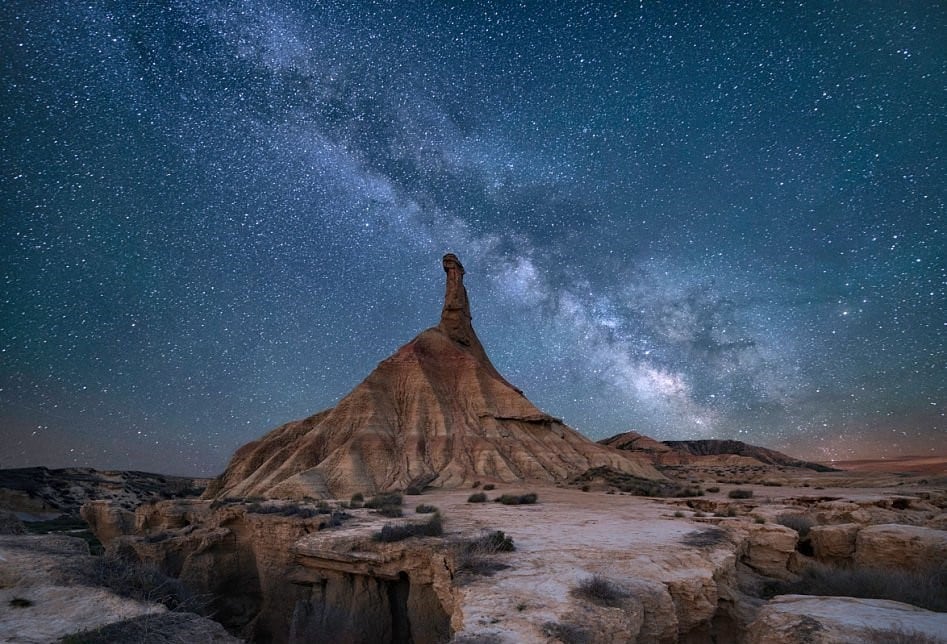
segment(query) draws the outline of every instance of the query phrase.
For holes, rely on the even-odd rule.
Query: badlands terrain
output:
[[[450,253],[442,259],[447,284],[440,321],[401,347],[333,408],[281,426],[237,450],[224,472],[211,482],[143,474],[33,468],[0,472],[0,642],[194,642],[459,643],[582,642],[804,644],[947,641],[947,475],[941,458],[848,464],[813,463],[737,441],[658,441],[631,431],[596,443],[536,407],[494,368],[473,329],[462,264]]]

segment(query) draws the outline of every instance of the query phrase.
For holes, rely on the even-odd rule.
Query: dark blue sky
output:
[[[815,459],[944,452],[947,310],[945,243],[947,12],[939,2],[731,3],[445,3],[176,2],[2,3],[0,205],[0,465],[85,465],[207,475],[219,471],[236,448],[278,424],[332,406],[396,348],[438,320],[443,287],[440,255],[454,251],[465,264],[476,329],[498,369],[542,408],[595,439],[632,428],[660,439],[737,438]]]

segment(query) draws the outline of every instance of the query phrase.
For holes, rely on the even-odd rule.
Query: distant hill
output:
[[[777,451],[734,440],[719,440],[715,439],[672,441],[658,441],[635,432],[626,432],[599,441],[599,443],[623,450],[635,452],[649,456],[656,465],[681,465],[692,463],[705,462],[715,457],[739,457],[770,465],[810,469],[819,472],[831,472],[839,470],[825,465],[794,458]]]
[[[62,514],[77,515],[82,503],[93,500],[112,500],[128,510],[147,500],[199,495],[207,485],[208,479],[179,477],[134,471],[101,471],[90,468],[49,469],[44,467],[31,467],[11,469],[0,469],[0,508],[19,513],[43,515],[48,514]]]

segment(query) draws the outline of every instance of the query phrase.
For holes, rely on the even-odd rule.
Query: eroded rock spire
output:
[[[443,331],[452,339],[468,347],[479,345],[472,327],[469,303],[463,280],[465,272],[462,264],[454,254],[449,253],[443,256],[442,262],[446,277],[446,290],[439,328]]]

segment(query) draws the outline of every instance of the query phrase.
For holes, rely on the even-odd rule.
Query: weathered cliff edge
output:
[[[417,486],[460,487],[478,481],[564,481],[595,467],[605,467],[647,479],[664,478],[645,458],[600,446],[536,407],[520,391],[504,379],[493,366],[472,327],[469,302],[463,282],[464,268],[456,257],[448,253],[443,260],[447,284],[440,324],[424,331],[378,365],[369,376],[333,408],[277,428],[259,440],[240,447],[223,474],[208,487],[205,498],[343,498],[357,492],[368,494]]]
[[[789,644],[798,632],[825,633],[820,643],[850,635],[856,640],[874,629],[897,629],[899,616],[911,615],[910,630],[934,634],[947,632],[947,616],[896,602],[819,597],[818,624],[809,623],[808,602],[783,595],[767,602],[748,592],[751,587],[792,579],[809,559],[799,552],[799,533],[774,522],[757,523],[748,511],[765,514],[793,509],[793,504],[758,507],[751,503],[730,501],[741,510],[736,517],[700,517],[680,501],[613,496],[542,486],[537,506],[466,503],[468,491],[436,491],[411,499],[437,505],[445,518],[446,534],[391,543],[376,542],[371,536],[388,521],[363,509],[349,511],[354,517],[333,528],[329,514],[306,518],[256,513],[245,503],[165,501],[140,507],[134,515],[119,517],[104,504],[90,504],[84,513],[100,535],[114,535],[107,548],[157,565],[200,591],[214,595],[216,614],[233,632],[255,640],[279,642],[326,641],[430,642],[463,641],[525,642],[555,641],[555,634],[578,628],[590,642],[689,643],[732,642]],[[916,560],[920,551],[937,556],[947,542],[947,531],[929,529],[923,549],[916,547],[917,530],[865,525],[859,527],[865,538],[855,538],[855,561],[859,548],[873,549],[883,537],[891,567]],[[495,562],[507,566],[488,577],[468,574],[455,546],[492,528],[501,528],[515,538],[516,552],[495,555]],[[574,589],[594,575],[617,582],[629,594],[604,606],[578,597]],[[901,511],[906,520],[918,520],[931,512],[926,508]],[[404,509],[409,521],[423,520],[409,505]]]

